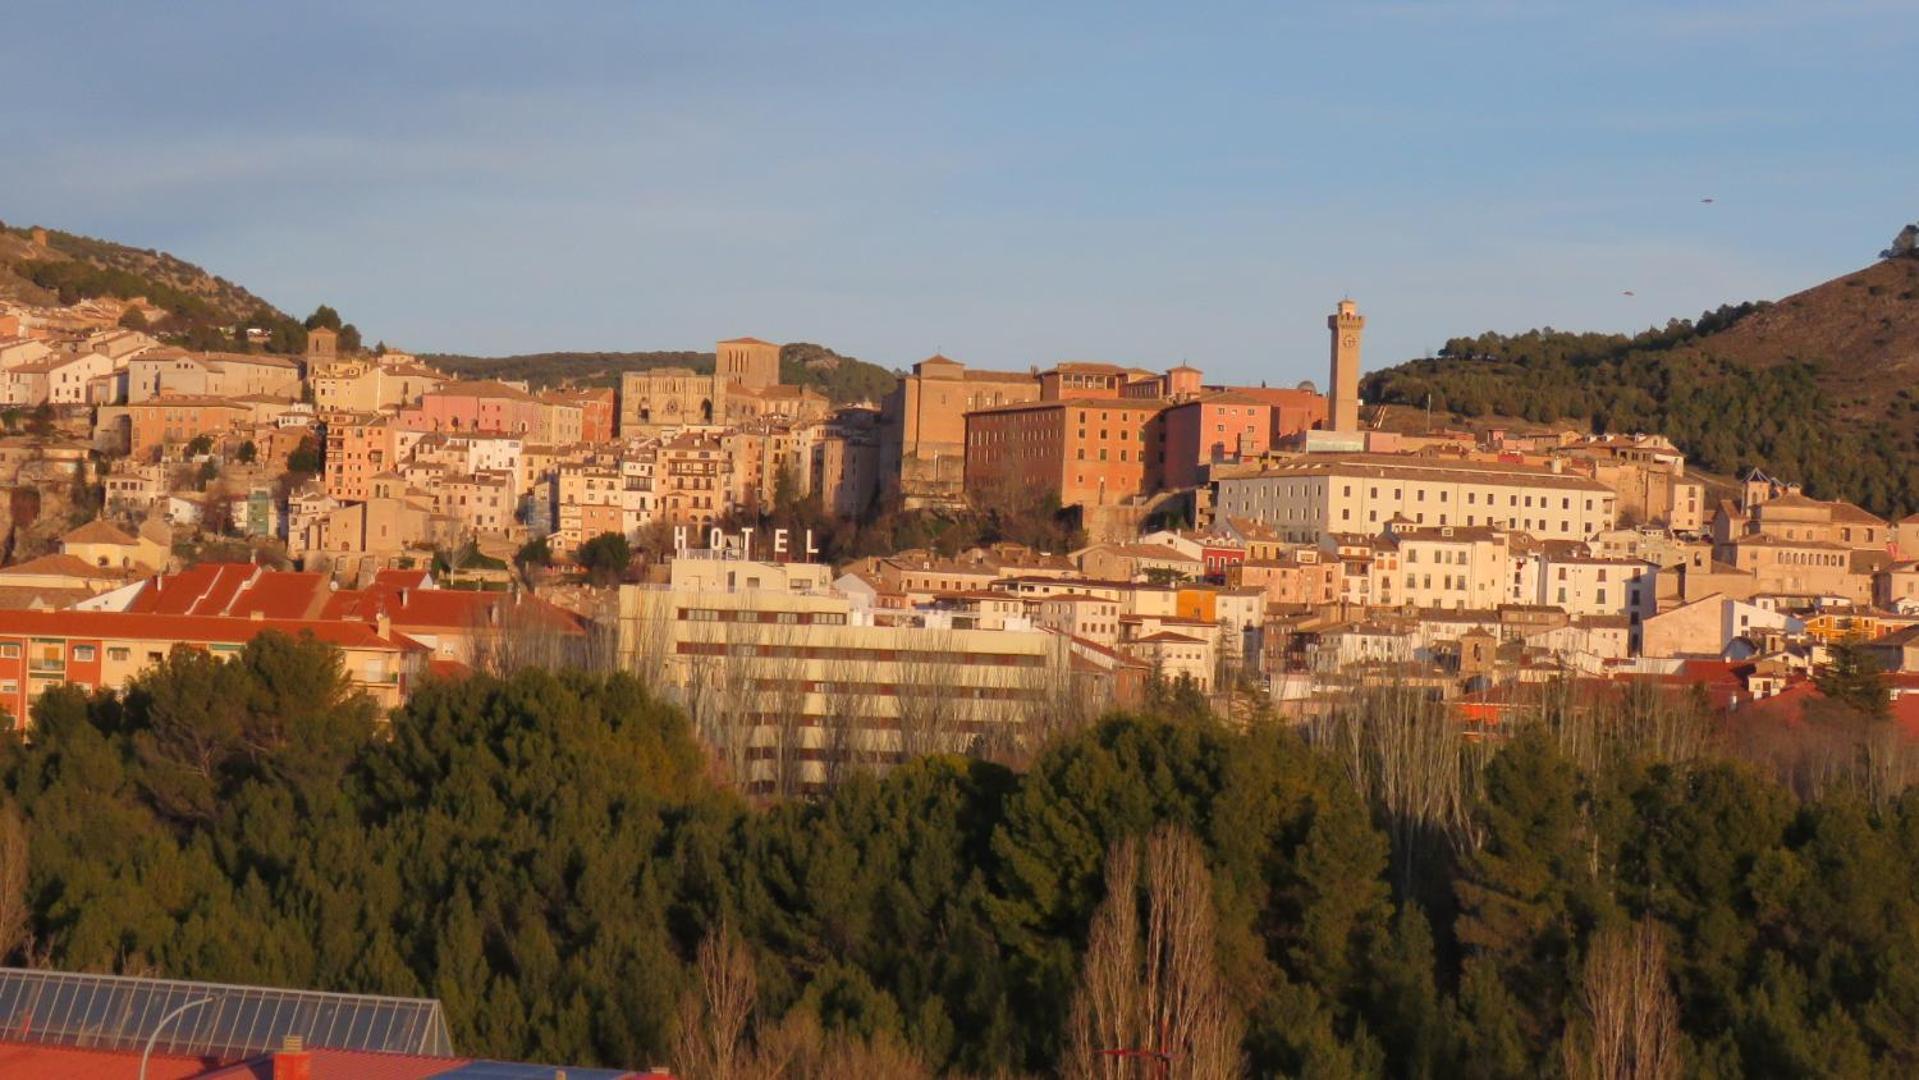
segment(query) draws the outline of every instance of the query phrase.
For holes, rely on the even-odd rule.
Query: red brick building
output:
[[[987,502],[1016,493],[1055,495],[1061,505],[1108,505],[1157,490],[1162,486],[1162,450],[1159,417],[1166,403],[1157,399],[1128,399],[1114,396],[1023,403],[967,413],[966,488],[975,500]]]

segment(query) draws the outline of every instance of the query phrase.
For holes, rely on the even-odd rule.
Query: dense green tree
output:
[[[1890,688],[1879,665],[1871,653],[1854,643],[1842,642],[1832,646],[1827,664],[1814,673],[1815,684],[1826,698],[1846,706],[1867,717],[1882,720],[1889,716],[1891,707]]]
[[[342,327],[342,320],[337,310],[325,304],[321,304],[304,321],[303,325],[305,329],[310,330],[322,328],[335,331],[340,331]]]
[[[538,537],[528,541],[519,548],[514,557],[514,563],[524,572],[532,567],[550,567],[554,561],[548,538]]]
[[[405,707],[382,716],[327,644],[268,632],[230,654],[180,648],[119,692],[53,688],[35,702],[32,741],[0,741],[0,886],[8,881],[7,807],[23,823],[27,865],[21,896],[24,940],[53,967],[439,997],[463,1054],[642,1066],[668,1054],[698,943],[724,922],[752,960],[763,1036],[906,1047],[932,1068],[971,1074],[1053,1071],[1112,845],[1175,825],[1201,841],[1214,909],[1217,973],[1246,1017],[1245,1055],[1256,1075],[1531,1076],[1560,1069],[1562,1031],[1577,1032],[1593,944],[1645,919],[1665,938],[1687,1072],[1698,1075],[1908,1075],[1919,1060],[1919,796],[1837,786],[1804,800],[1750,766],[1712,759],[1656,763],[1640,752],[1567,758],[1565,730],[1523,721],[1498,747],[1471,750],[1470,824],[1421,870],[1446,883],[1419,905],[1394,892],[1383,806],[1334,749],[1272,725],[1231,731],[1204,713],[1119,715],[1048,745],[1025,772],[949,755],[847,777],[808,798],[752,804],[716,784],[684,714],[629,677],[543,671],[420,682]]]
[[[324,466],[321,447],[317,439],[310,435],[302,436],[296,447],[288,454],[287,467],[289,473],[311,476],[319,474]]]
[[[589,579],[596,584],[605,585],[616,583],[625,572],[633,557],[631,546],[623,534],[608,531],[583,542],[574,559],[585,571]]]

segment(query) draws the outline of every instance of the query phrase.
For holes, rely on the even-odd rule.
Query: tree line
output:
[[[1352,699],[1310,725],[1223,726],[1199,708],[1170,705],[1063,727],[1018,770],[977,755],[930,753],[884,773],[855,768],[812,798],[743,799],[680,707],[633,675],[533,669],[424,684],[390,717],[353,690],[332,648],[268,633],[227,659],[181,649],[122,693],[51,689],[34,708],[32,741],[9,740],[0,759],[0,946],[15,963],[440,998],[462,1054],[634,1066],[667,1061],[697,1076],[1003,1074],[1229,1076],[1854,1075],[1911,1073],[1919,1050],[1919,800],[1873,763],[1887,736],[1870,684],[1820,723],[1844,733],[1825,771],[1741,750],[1687,701],[1632,694],[1596,701],[1549,689],[1534,718],[1489,739],[1470,739],[1422,697],[1386,692]]]

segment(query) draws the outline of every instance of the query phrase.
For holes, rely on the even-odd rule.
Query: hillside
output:
[[[701,373],[711,373],[716,359],[711,352],[672,351],[635,352],[554,352],[495,357],[483,357],[455,354],[421,354],[422,361],[464,378],[524,379],[537,388],[569,383],[586,386],[617,386],[622,372],[670,366],[685,367]],[[839,354],[823,346],[809,343],[792,343],[781,347],[781,378],[787,384],[813,387],[837,404],[879,400],[897,381],[897,375],[882,367]]]
[[[0,298],[36,305],[68,304],[93,297],[143,298],[168,312],[167,325],[155,329],[183,335],[195,327],[226,327],[264,314],[283,321],[287,316],[243,287],[169,254],[49,229],[44,247],[34,242],[31,228],[0,227]]]
[[[1547,329],[1453,339],[1433,358],[1415,360],[1372,374],[1366,381],[1366,399],[1423,409],[1430,394],[1435,416],[1481,424],[1507,418],[1603,431],[1663,431],[1705,469],[1730,475],[1754,466],[1802,480],[1815,496],[1850,499],[1884,516],[1919,510],[1919,258],[1893,257],[1777,301],[1730,306],[1635,335],[1577,334]]]

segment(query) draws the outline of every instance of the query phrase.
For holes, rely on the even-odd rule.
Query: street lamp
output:
[[[139,1080],[147,1080],[149,1058],[160,1035],[172,1021],[191,1009],[208,1004],[214,999],[208,997],[187,1002],[170,1011],[159,1020],[144,1047],[139,1070]]]

